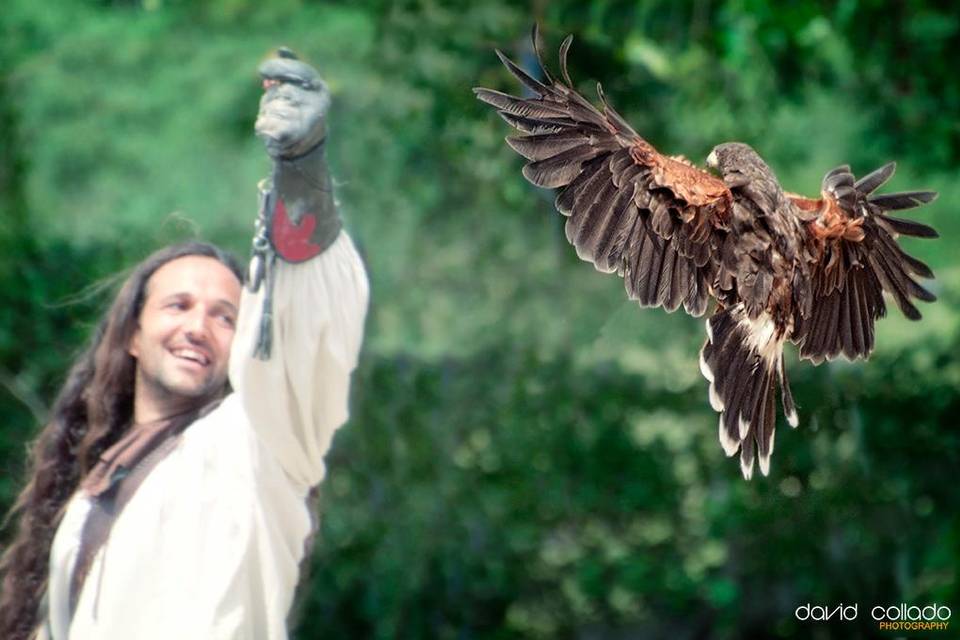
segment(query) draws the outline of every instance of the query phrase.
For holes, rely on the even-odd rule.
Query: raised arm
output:
[[[260,184],[261,210],[248,287],[243,296],[237,330],[231,354],[230,380],[259,439],[294,481],[308,488],[324,478],[324,458],[335,430],[347,420],[350,375],[358,360],[369,289],[364,269],[349,237],[342,231],[324,155],[329,92],[316,71],[283,48],[260,67],[264,91],[255,128],[273,162],[272,176]]]

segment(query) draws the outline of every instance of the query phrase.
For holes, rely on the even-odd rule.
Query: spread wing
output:
[[[936,192],[921,191],[873,195],[893,174],[896,166],[891,162],[857,181],[848,166],[839,167],[827,173],[823,180],[821,199],[809,199],[791,195],[793,202],[803,211],[817,215],[804,226],[816,261],[812,273],[812,304],[799,305],[792,339],[800,348],[800,356],[816,363],[834,358],[841,353],[851,360],[869,355],[874,345],[874,321],[887,313],[882,292],[890,294],[906,317],[912,320],[920,320],[921,314],[911,300],[935,301],[935,296],[916,281],[915,276],[932,279],[933,273],[927,265],[906,253],[897,242],[898,235],[926,238],[938,237],[936,231],[929,226],[890,215],[891,212],[917,207],[936,199]]]
[[[508,145],[528,160],[522,174],[536,186],[558,189],[555,206],[566,218],[566,234],[580,258],[592,262],[599,271],[616,272],[624,278],[627,295],[644,306],[661,306],[672,312],[682,304],[687,312],[697,317],[705,312],[709,293],[720,266],[716,253],[725,235],[733,196],[722,181],[681,159],[664,156],[637,134],[608,103],[599,85],[600,110],[572,88],[565,61],[572,39],[569,35],[560,48],[561,80],[552,77],[543,64],[537,45],[537,30],[534,26],[533,39],[544,80],[536,80],[497,50],[502,63],[534,96],[525,99],[485,88],[473,89],[480,100],[495,107],[504,120],[523,134],[507,138]]]

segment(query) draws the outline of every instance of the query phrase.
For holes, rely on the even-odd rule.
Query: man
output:
[[[0,638],[105,639],[126,638],[283,638],[300,562],[313,522],[307,504],[308,492],[325,477],[323,459],[336,429],[346,421],[349,380],[360,347],[368,293],[366,274],[349,237],[341,231],[323,155],[328,92],[314,70],[284,50],[261,67],[265,91],[256,127],[274,161],[273,179],[261,187],[262,208],[250,289],[241,293],[241,276],[228,257],[209,245],[191,243],[159,251],[139,266],[124,285],[85,354],[76,363],[33,450],[33,476],[15,505],[21,527],[2,560],[3,588],[0,598]]]

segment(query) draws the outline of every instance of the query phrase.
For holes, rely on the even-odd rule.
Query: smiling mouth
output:
[[[179,359],[194,363],[200,366],[205,367],[210,365],[211,361],[210,357],[201,351],[192,348],[184,347],[171,350],[172,355]]]

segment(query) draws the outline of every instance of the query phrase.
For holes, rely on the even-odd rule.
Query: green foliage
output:
[[[354,385],[353,416],[331,452],[320,537],[297,638],[562,638],[809,637],[814,630],[793,620],[799,603],[861,602],[859,623],[816,629],[820,637],[873,637],[865,605],[936,601],[957,608],[958,496],[951,481],[960,453],[955,427],[960,385],[960,268],[956,259],[960,89],[953,62],[960,50],[957,18],[934,3],[822,2],[531,2],[284,2],[162,0],[40,3],[9,0],[0,15],[0,405],[7,420],[0,432],[0,504],[8,506],[22,479],[23,449],[109,297],[110,277],[161,244],[197,234],[245,254],[255,207],[255,184],[269,166],[251,131],[259,90],[254,69],[270,48],[285,43],[318,64],[334,95],[329,151],[343,212],[368,261],[374,291],[365,352]],[[909,242],[907,249],[933,266],[939,303],[924,306],[922,323],[906,322],[894,308],[878,326],[877,351],[869,363],[789,364],[801,413],[800,429],[780,428],[771,476],[744,483],[716,444],[716,424],[696,362],[703,321],[639,309],[624,300],[622,283],[581,263],[568,246],[549,194],[530,188],[519,176],[520,163],[501,141],[507,128],[472,97],[471,85],[515,88],[491,51],[496,46],[530,66],[529,25],[539,20],[550,66],[563,34],[575,33],[570,72],[586,95],[598,79],[622,114],[659,148],[700,160],[716,142],[738,138],[757,147],[791,191],[814,194],[825,170],[848,161],[861,174],[895,157],[900,167],[890,189],[934,188],[941,199],[916,215],[942,232],[941,240]]]
[[[954,390],[960,381],[960,366],[954,361],[923,362],[913,357],[919,345],[928,353],[960,347],[956,334],[938,346],[936,337],[877,359],[869,368],[838,364],[801,377],[794,387],[806,417],[802,430],[781,433],[773,476],[761,482],[741,483],[712,439],[716,418],[703,401],[702,388],[668,391],[652,376],[632,375],[610,366],[580,367],[566,355],[543,358],[508,346],[453,361],[429,363],[407,358],[367,359],[359,374],[351,426],[338,437],[324,491],[324,515],[309,601],[299,637],[442,638],[558,638],[602,629],[602,637],[689,637],[710,628],[712,636],[806,637],[791,612],[803,602],[955,601],[953,521],[960,503],[950,481],[960,450],[960,440],[942,429],[960,407]],[[846,629],[841,637],[872,636],[869,618]],[[909,434],[905,434],[905,410],[910,411]],[[913,381],[913,392],[904,389],[903,378]]]

